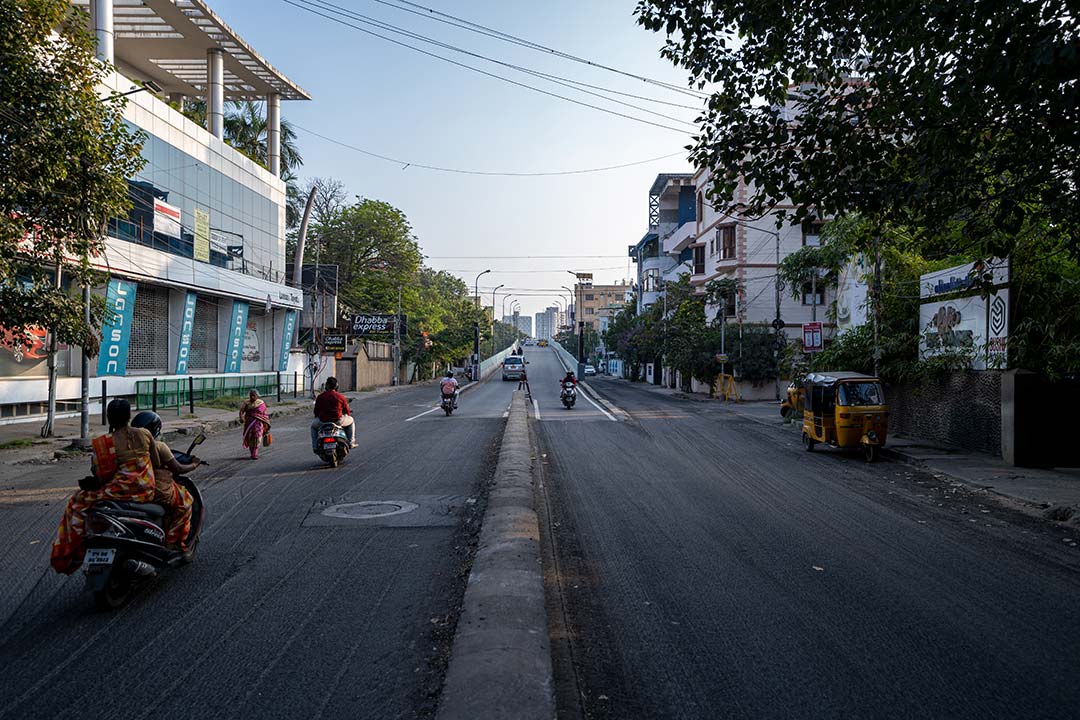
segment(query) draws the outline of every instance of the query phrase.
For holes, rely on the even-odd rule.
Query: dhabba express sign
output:
[[[361,336],[375,334],[391,334],[394,332],[396,316],[392,314],[356,314],[351,317],[350,323],[349,334]]]

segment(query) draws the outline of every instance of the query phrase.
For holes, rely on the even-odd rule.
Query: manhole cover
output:
[[[408,513],[418,508],[417,504],[404,501],[363,501],[357,502],[340,504],[331,506],[322,511],[322,515],[330,517],[352,519],[367,519],[385,517]]]

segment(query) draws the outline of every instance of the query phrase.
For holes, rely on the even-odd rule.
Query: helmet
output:
[[[450,378],[452,378],[454,373],[453,372],[452,370],[447,370],[445,377]]]
[[[149,431],[154,438],[159,438],[161,433],[162,425],[162,421],[160,417],[156,412],[150,411],[143,411],[134,416],[131,422],[132,427],[143,428]]]

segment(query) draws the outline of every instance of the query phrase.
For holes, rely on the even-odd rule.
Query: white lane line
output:
[[[409,422],[441,409],[441,406],[435,406],[424,412],[418,414],[405,420],[404,422]]]
[[[534,398],[532,401],[533,403],[535,414],[535,419],[539,421],[541,417],[538,401]]]
[[[606,410],[598,404],[586,393],[583,390],[580,394],[586,398],[593,406],[605,415],[608,419],[617,423],[617,419],[613,416]]]

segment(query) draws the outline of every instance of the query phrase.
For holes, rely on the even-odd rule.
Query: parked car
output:
[[[513,380],[520,380],[525,372],[525,362],[521,356],[512,355],[505,358],[502,364],[502,381]]]
[[[596,376],[597,372],[596,368],[590,364],[586,364],[584,370],[584,374],[587,376]]]

